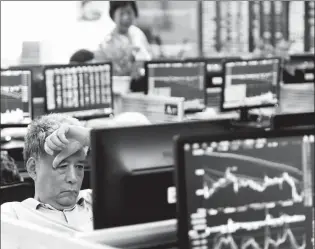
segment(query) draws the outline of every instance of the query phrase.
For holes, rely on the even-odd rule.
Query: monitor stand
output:
[[[240,129],[244,128],[261,129],[265,129],[270,127],[270,123],[271,122],[267,121],[260,122],[259,117],[258,115],[254,115],[249,113],[249,109],[247,108],[241,108],[240,111],[240,118],[237,120],[232,120],[231,123],[232,127],[236,128],[240,128]]]

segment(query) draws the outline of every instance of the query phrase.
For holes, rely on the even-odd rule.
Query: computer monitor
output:
[[[283,74],[283,82],[286,84],[310,83],[314,84],[315,80],[314,74],[315,70],[315,58],[314,54],[295,54],[291,55],[289,60],[284,63]]]
[[[150,61],[145,63],[145,69],[146,77],[148,84],[148,94],[153,94],[176,97],[184,97],[186,101],[190,101],[195,100],[201,105],[205,106],[205,87],[206,65],[205,61],[179,61]]]
[[[265,59],[256,59],[237,61],[232,61],[224,62],[223,68],[224,74],[222,89],[221,111],[241,110],[240,121],[249,121],[248,110],[254,108],[268,107],[277,105],[279,101],[279,93],[280,59],[276,58],[267,58]]]
[[[29,70],[17,70],[9,69],[5,70],[1,69],[1,125],[8,125],[29,124],[31,120],[30,95],[30,90],[32,79],[32,72]]]
[[[158,221],[175,218],[176,214],[176,209],[174,197],[175,192],[173,174],[173,166],[172,139],[174,135],[209,131],[215,133],[222,132],[229,127],[229,121],[216,120],[212,122],[186,122],[154,125],[93,130],[91,136],[91,181],[93,192],[93,206],[94,228],[98,229],[137,224]]]
[[[105,117],[111,115],[113,111],[112,71],[111,63],[96,63],[98,64],[70,65],[55,65],[45,66],[44,71],[44,77],[46,89],[46,113],[65,113],[80,119],[90,119],[98,117]]]
[[[36,117],[44,115],[46,113],[45,108],[45,98],[46,94],[44,78],[44,65],[38,64],[33,64],[31,65],[27,65],[11,66],[10,69],[19,70],[31,70],[32,74],[32,82],[30,90],[29,88],[31,95],[31,109],[32,119],[36,118]]]
[[[176,160],[175,164],[177,193],[178,215],[178,232],[179,248],[183,249],[198,248],[284,248],[288,249],[299,248],[309,249],[313,248],[311,242],[314,235],[312,231],[312,214],[314,183],[314,138],[315,130],[302,129],[302,130],[257,132],[242,134],[235,133],[213,136],[205,134],[199,136],[181,137],[177,140],[175,146]]]

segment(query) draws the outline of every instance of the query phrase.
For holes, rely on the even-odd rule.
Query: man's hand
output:
[[[68,125],[61,125],[59,128],[46,138],[44,146],[45,152],[51,155],[54,155],[54,151],[60,151],[66,147],[69,142],[69,141],[66,137],[66,136],[70,129],[70,126]]]
[[[63,159],[73,154],[83,147],[90,145],[90,138],[89,140],[90,133],[90,129],[84,127],[72,125],[64,124],[59,127],[59,128],[46,138],[44,146],[45,152],[53,156],[56,152],[60,152],[56,157],[54,161],[54,165],[58,165],[60,163],[59,159],[62,157]]]
[[[83,147],[81,143],[75,140],[69,139],[70,140],[69,143],[66,148],[62,149],[56,156],[53,161],[53,168],[55,168],[64,160],[70,156],[74,154],[78,151],[82,149]]]

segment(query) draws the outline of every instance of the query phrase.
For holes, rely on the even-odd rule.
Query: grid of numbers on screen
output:
[[[112,100],[111,81],[111,70],[110,65],[106,64],[102,65],[88,65],[65,68],[66,67],[58,68],[52,68],[46,69],[45,75],[46,77],[46,85],[47,107],[48,110],[64,109],[87,109],[109,105],[111,105]]]
[[[248,17],[249,13],[249,1],[202,1],[202,50],[205,56],[211,56],[215,53],[219,52],[228,53],[233,53],[248,52],[249,48],[249,38],[248,33],[249,25],[249,21]]]

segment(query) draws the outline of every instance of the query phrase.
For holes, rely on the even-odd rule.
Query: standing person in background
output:
[[[148,41],[144,33],[133,24],[138,16],[138,10],[136,1],[110,1],[109,14],[115,25],[114,29],[104,38],[95,54],[95,58],[96,62],[109,61],[113,62],[113,74],[116,76],[130,76],[135,73],[133,72],[138,70],[136,61],[144,61],[151,60],[151,54]]]

